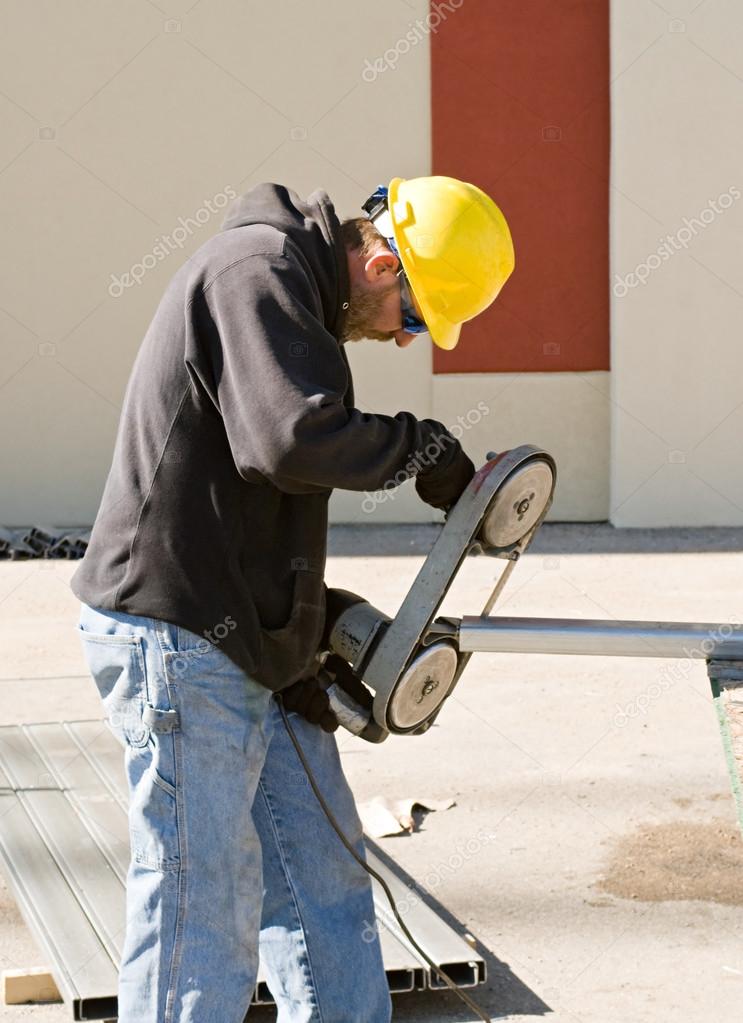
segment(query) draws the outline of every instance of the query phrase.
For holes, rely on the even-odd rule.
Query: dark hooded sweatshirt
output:
[[[403,411],[394,417],[364,413],[354,407],[351,372],[340,338],[349,296],[348,270],[339,222],[326,193],[317,190],[306,202],[284,186],[263,183],[234,202],[221,232],[199,247],[170,282],[139,350],[127,388],[111,467],[86,554],[71,583],[76,597],[93,607],[166,620],[198,634],[219,646],[240,668],[274,691],[306,675],[315,655],[324,625],[327,506],[333,488],[371,492],[411,474],[405,467],[444,427]]]

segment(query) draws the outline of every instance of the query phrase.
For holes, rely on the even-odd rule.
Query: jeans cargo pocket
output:
[[[132,858],[142,866],[161,871],[176,870],[180,865],[179,807],[181,802],[182,755],[180,713],[176,687],[169,682],[166,664],[170,651],[159,649],[157,657],[146,659],[146,702],[143,714],[149,729],[148,742],[144,748],[130,751],[128,769],[131,798],[129,817]]]
[[[199,636],[178,626],[177,631],[177,649],[165,651],[164,656],[164,661],[167,671],[168,681],[176,684],[192,673],[198,673],[204,669],[204,665],[212,663],[212,655],[219,652],[219,648],[204,637]]]
[[[147,660],[142,635],[122,633],[100,634],[78,627],[89,668],[100,694],[109,726],[125,748],[125,763],[129,792],[129,834],[132,860],[143,867],[163,871],[176,870],[181,866],[176,783],[176,734],[179,728],[178,713],[171,701],[171,691],[164,679],[164,672]],[[153,632],[152,643],[157,645]]]
[[[107,720],[113,732],[125,746],[136,748],[145,746],[149,736],[149,729],[143,719],[146,689],[145,665],[141,638],[134,635],[90,633],[79,627],[85,655],[89,669],[100,694]]]
[[[147,702],[144,709],[144,719],[149,728],[149,737],[145,748],[139,754],[150,757],[154,783],[172,798],[176,797],[178,745],[180,738],[180,718],[175,687],[167,680],[166,671],[168,652],[165,652],[163,669],[147,677]]]
[[[129,751],[127,758],[127,771],[130,793],[129,816],[129,829],[132,860],[145,867],[162,871],[177,870],[180,865],[180,840],[178,824],[177,796],[175,787],[162,777],[157,768],[157,752],[151,748],[144,751]]]

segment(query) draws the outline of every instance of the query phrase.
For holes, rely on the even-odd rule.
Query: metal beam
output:
[[[128,863],[127,788],[121,749],[102,720],[0,727],[0,866],[23,916],[43,950],[73,1020],[111,1019],[115,1016],[118,970],[125,919],[125,882]],[[485,962],[445,921],[413,894],[390,865],[381,861],[370,846],[367,858],[401,901],[405,922],[430,957],[465,987],[485,980]],[[384,963],[391,992],[407,992],[440,985],[427,963],[411,947],[390,912],[386,897],[374,882],[374,896]],[[260,968],[253,1004],[273,1003]]]
[[[743,627],[731,624],[658,622],[550,618],[464,616],[458,627],[458,648],[463,652],[492,652],[588,655],[708,659],[743,659]]]

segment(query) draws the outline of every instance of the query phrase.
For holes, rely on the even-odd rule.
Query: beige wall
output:
[[[0,64],[0,213],[4,243],[0,267],[0,524],[91,522],[108,465],[129,366],[165,285],[182,260],[218,227],[222,212],[208,212],[228,186],[240,192],[262,179],[282,180],[304,193],[320,185],[332,194],[342,215],[352,214],[369,187],[398,173],[410,176],[430,171],[429,52],[426,40],[397,55],[395,67],[366,82],[368,63],[397,45],[427,3],[381,5],[371,18],[361,0],[261,5],[240,0],[204,0],[185,15],[166,2],[171,21],[151,3],[9,3],[13,28]],[[421,345],[402,352],[367,343],[353,348],[352,357],[361,407],[393,413],[402,407],[452,423],[481,399],[492,403],[492,414],[465,437],[471,454],[530,440],[547,445],[558,456],[561,479],[552,518],[595,519],[609,515],[617,525],[743,524],[741,301],[743,286],[739,241],[743,216],[743,143],[740,139],[743,7],[721,0],[700,5],[684,20],[672,19],[656,6],[615,1],[612,6],[612,374],[431,374],[431,353]],[[336,520],[412,521],[430,518],[409,485],[367,516],[360,495],[338,493],[332,502]],[[112,286],[165,237],[177,248],[128,288]],[[662,259],[656,252],[667,234],[672,255]],[[611,466],[606,417],[611,410]],[[281,53],[265,42],[280,37]],[[626,276],[648,273],[645,284]]]
[[[739,128],[743,120],[743,5],[732,0],[697,4],[684,20],[673,19],[658,5],[617,0],[612,5],[613,123],[611,215],[613,300],[612,305],[612,393],[611,520],[620,526],[743,525],[743,390],[743,346],[741,336],[743,309],[743,142]],[[657,252],[668,235],[670,255]]]
[[[462,442],[477,465],[482,464],[488,451],[500,451],[526,443],[541,446],[554,456],[557,463],[557,484],[554,501],[548,517],[555,521],[594,521],[606,519],[608,503],[609,375],[605,372],[551,373],[467,374],[434,377],[433,416],[447,425],[458,424],[464,427]],[[482,410],[487,410],[478,421],[478,404]]]
[[[350,215],[378,182],[429,172],[429,46],[422,40],[372,83],[361,77],[368,64],[403,37],[411,20],[426,13],[423,0],[369,7],[358,0],[262,3],[233,0],[120,4],[115,0],[41,0],[5,4],[14,35],[5,34],[0,71],[0,214],[4,243],[0,266],[0,524],[86,523],[95,513],[108,466],[127,374],[142,336],[167,281],[190,252],[218,228],[222,213],[208,214],[206,200],[216,206],[227,185],[240,193],[261,180],[279,180],[304,193],[325,187],[342,215]],[[421,350],[408,358],[412,386],[398,389],[400,405],[427,415],[430,392],[430,356]],[[386,356],[378,351],[363,355],[363,392],[369,407],[391,405]],[[148,255],[163,237],[176,238],[185,233],[185,243],[145,273],[140,283],[126,289],[111,283]]]
[[[426,38],[407,49],[399,44],[414,21],[427,13],[425,0],[377,6],[372,18],[361,0],[266,5],[235,0],[204,0],[184,15],[176,2],[164,5],[170,18],[148,3],[123,5],[110,0],[11,4],[15,38],[7,37],[0,69],[0,159],[0,214],[5,242],[0,279],[0,431],[5,441],[0,456],[0,524],[83,524],[93,519],[104,481],[129,368],[161,292],[183,259],[219,226],[226,190],[241,192],[260,180],[279,180],[304,193],[324,186],[343,215],[351,215],[376,183],[430,172],[429,51]],[[603,418],[596,391],[569,378],[431,377],[431,351],[419,344],[406,352],[366,342],[351,351],[360,406],[393,414],[401,408],[453,422],[480,399],[498,399],[491,418],[466,435],[467,447],[479,461],[487,448],[541,438],[561,455],[561,485],[556,506],[567,517],[601,517],[604,513]],[[338,520],[412,521],[432,518],[409,484],[370,515],[362,509],[364,495],[337,493],[331,514]],[[373,61],[391,49],[394,65],[373,76]],[[537,421],[524,426],[523,405],[538,409]],[[586,465],[598,474],[581,479],[576,467]],[[142,277],[125,287],[127,273]],[[579,410],[562,416],[561,406]],[[269,41],[281,39],[281,53]]]
[[[0,266],[0,524],[90,522],[103,486],[128,370],[162,290],[183,259],[218,227],[222,212],[208,213],[228,186],[241,192],[260,180],[278,179],[304,193],[323,186],[347,216],[375,183],[430,171],[429,50],[423,39],[371,82],[368,64],[396,45],[428,6],[421,0],[369,7],[358,0],[263,5],[243,0],[203,0],[184,15],[177,0],[162,0],[168,16],[147,2],[122,5],[111,0],[7,4],[15,35],[6,35],[0,71],[0,208],[4,242]],[[403,352],[368,343],[354,347],[352,357],[361,407],[394,413],[401,407],[451,423],[482,399],[493,412],[464,438],[475,459],[486,450],[531,441],[544,444],[557,455],[561,476],[552,518],[595,519],[609,515],[618,526],[743,522],[740,311],[743,285],[739,246],[743,216],[743,197],[696,232],[691,242],[612,303],[613,371],[609,374],[432,375],[430,352],[420,345]],[[682,23],[674,23],[658,6],[614,1],[613,11],[612,281],[637,269],[661,243],[734,187],[743,190],[740,136],[743,8],[726,0],[703,3]],[[408,521],[430,517],[407,484],[396,498],[365,514],[361,495],[337,493],[331,506],[336,520]],[[116,297],[108,290],[164,237],[176,238],[184,243]]]

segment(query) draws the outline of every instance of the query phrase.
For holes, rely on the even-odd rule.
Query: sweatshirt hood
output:
[[[350,287],[345,251],[340,234],[340,224],[331,201],[323,190],[316,190],[305,201],[287,186],[271,183],[262,183],[233,201],[227,211],[221,230],[231,230],[255,224],[272,226],[290,238],[304,256],[317,284],[320,295],[327,329],[339,340],[349,299]]]

